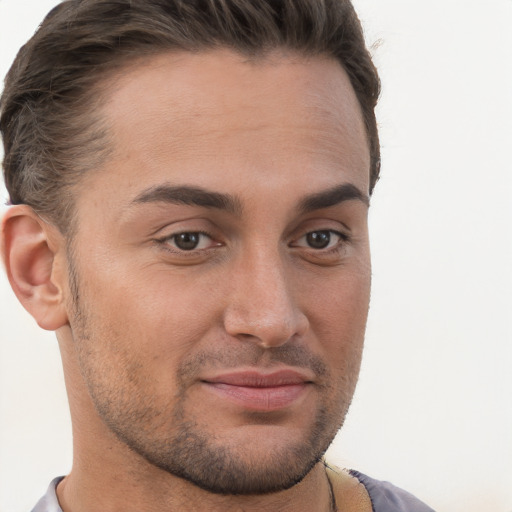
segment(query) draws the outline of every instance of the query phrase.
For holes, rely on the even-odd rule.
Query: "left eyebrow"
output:
[[[353,184],[349,183],[347,183],[304,197],[299,204],[299,211],[302,213],[309,213],[313,211],[334,206],[349,200],[359,200],[369,207],[369,197]]]

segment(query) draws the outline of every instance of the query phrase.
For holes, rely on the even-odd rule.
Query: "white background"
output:
[[[373,51],[383,79],[383,93],[378,113],[382,140],[383,168],[370,211],[374,267],[372,303],[361,380],[345,428],[329,452],[330,460],[407,488],[441,512],[512,512],[512,162],[512,0],[355,0],[369,43],[380,42]],[[55,335],[41,331],[18,305],[2,273],[0,283],[0,512],[28,512],[53,477],[69,471],[71,458],[70,426]],[[0,0],[0,74],[4,76],[17,50],[56,0]]]

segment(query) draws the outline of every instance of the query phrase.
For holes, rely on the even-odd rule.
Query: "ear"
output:
[[[48,330],[56,330],[66,324],[68,320],[63,291],[67,277],[66,266],[65,240],[57,229],[43,220],[29,207],[25,205],[14,205],[7,211],[2,221],[2,254],[10,284],[18,299],[26,310],[31,314],[41,328]]]

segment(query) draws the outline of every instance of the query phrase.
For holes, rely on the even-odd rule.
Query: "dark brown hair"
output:
[[[98,165],[108,154],[108,132],[95,112],[102,99],[98,84],[132,60],[167,51],[197,51],[218,47],[229,48],[248,56],[259,56],[278,48],[290,49],[306,55],[326,55],[337,59],[347,72],[360,104],[367,131],[371,160],[370,193],[378,179],[380,167],[380,148],[374,110],[380,93],[379,77],[365,45],[361,26],[350,0],[65,0],[50,12],[34,36],[19,52],[5,80],[5,88],[0,101],[1,112],[0,125],[5,151],[3,167],[11,204],[27,204],[65,231],[73,214],[71,187],[79,181],[82,173]]]

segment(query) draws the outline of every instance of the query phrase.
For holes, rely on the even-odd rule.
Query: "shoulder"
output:
[[[50,484],[46,493],[38,502],[32,510],[32,512],[63,512],[59,505],[56,493],[56,487],[63,477],[58,477],[53,480]]]
[[[359,481],[366,489],[370,497],[374,512],[434,512],[434,510],[419,500],[411,494],[399,488],[388,482],[376,480],[361,473],[350,469],[349,473]]]

